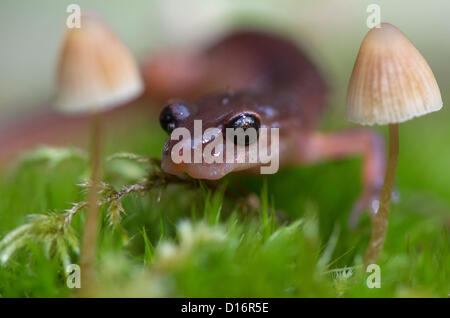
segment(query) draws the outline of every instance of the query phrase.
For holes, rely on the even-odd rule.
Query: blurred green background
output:
[[[103,15],[140,60],[151,52],[165,46],[188,44],[192,46],[211,39],[231,26],[242,25],[254,25],[277,30],[297,37],[309,50],[329,76],[337,102],[332,108],[342,111],[346,85],[361,39],[367,31],[365,22],[368,15],[366,9],[368,4],[375,3],[381,5],[381,19],[396,25],[406,34],[423,54],[431,66],[445,95],[450,79],[450,66],[447,60],[450,52],[448,37],[450,26],[447,14],[450,4],[444,0],[423,1],[419,0],[377,1],[348,0],[344,2],[337,0],[282,0],[278,1],[264,0],[192,0],[188,1],[176,0],[159,1],[155,0],[136,0],[125,4],[119,0],[72,1],[58,0],[44,0],[38,2],[3,0],[0,5],[0,36],[2,47],[0,54],[0,108],[2,117],[9,112],[35,106],[50,99],[53,92],[53,72],[67,16],[66,9],[69,3],[78,3],[82,10],[92,9]]]
[[[379,4],[381,8],[381,19],[394,24],[406,34],[428,61],[438,81],[445,105],[450,90],[450,42],[448,38],[450,23],[446,13],[450,6],[446,0],[420,1],[393,1],[325,0],[304,1],[288,0],[275,1],[265,0],[217,0],[213,1],[201,0],[182,1],[176,0],[161,1],[151,0],[144,1],[138,0],[125,4],[121,1],[77,1],[82,10],[95,10],[102,15],[141,61],[153,52],[165,47],[184,46],[195,47],[216,37],[230,28],[242,25],[273,29],[297,38],[325,73],[331,89],[330,106],[324,120],[323,128],[331,129],[349,126],[344,116],[346,87],[360,43],[366,32],[367,5],[373,3]],[[0,3],[0,39],[2,44],[0,52],[0,123],[8,121],[11,115],[30,110],[51,102],[54,91],[54,77],[55,63],[64,30],[67,6],[72,1],[48,0],[36,2],[5,0]],[[401,125],[401,162],[399,174],[407,180],[409,175],[422,175],[416,185],[439,195],[444,200],[450,200],[450,178],[443,170],[450,157],[450,149],[446,146],[447,120],[450,116],[448,108],[444,107],[440,112]],[[429,156],[435,149],[439,149],[439,155]]]
[[[329,106],[322,123],[323,130],[334,130],[354,126],[345,120],[345,99],[347,83],[362,39],[368,30],[366,24],[368,4],[375,3],[381,6],[381,20],[395,25],[403,31],[419,50],[431,66],[441,90],[444,106],[441,111],[408,122],[400,126],[400,158],[397,184],[401,200],[394,208],[386,247],[382,262],[386,266],[388,287],[379,292],[370,291],[359,285],[345,292],[343,296],[446,296],[450,290],[449,256],[450,198],[450,148],[446,137],[450,135],[450,114],[446,103],[450,95],[450,40],[449,2],[442,0],[425,1],[295,0],[171,0],[103,1],[76,1],[83,9],[93,9],[101,14],[141,61],[162,48],[182,46],[198,47],[232,28],[250,26],[274,30],[295,38],[309,53],[325,74],[331,89]],[[0,124],[49,103],[54,93],[54,68],[67,16],[66,7],[74,1],[46,0],[37,2],[1,0],[0,9]],[[371,232],[367,216],[356,233],[349,231],[345,225],[349,210],[359,191],[360,160],[356,158],[309,167],[293,168],[267,178],[269,197],[290,223],[314,210],[319,219],[320,236],[318,245],[312,248],[312,254],[321,252],[337,228],[341,229],[339,242],[333,252],[333,267],[352,266],[362,254]],[[207,249],[203,252],[224,262],[221,266],[185,267],[171,276],[178,284],[174,290],[162,295],[207,296],[338,296],[343,294],[328,291],[328,282],[303,282],[290,291],[284,283],[296,276],[308,277],[308,267],[274,275],[268,267],[282,271],[291,259],[273,246],[269,254],[262,254],[247,265],[245,258],[247,252],[253,256],[250,237],[240,253],[218,256]],[[50,170],[46,167],[34,167],[12,172],[14,164],[3,169],[0,189],[0,237],[24,222],[26,214],[66,208],[69,203],[80,199],[79,189],[75,186],[84,170],[78,163],[69,162]],[[168,227],[167,238],[175,237],[177,222],[200,208],[202,200],[194,204],[190,195],[171,189],[158,206],[152,198],[125,200],[124,207],[133,211],[125,219],[125,226],[132,235],[139,236],[139,229],[144,226],[153,245],[158,244],[159,215],[163,214]],[[54,271],[58,266],[35,253],[35,257],[21,255],[12,271],[0,269],[0,295],[39,296],[63,295],[67,293]],[[154,118],[139,118],[131,125],[115,127],[108,141],[107,153],[126,151],[159,156],[165,137]],[[111,269],[116,274],[143,254],[144,244],[141,240],[119,257],[124,262]],[[236,176],[229,181],[243,184],[259,194],[262,184],[260,178]],[[108,251],[117,251],[117,242],[105,233],[103,259],[108,260]],[[292,241],[279,243],[288,250],[297,243],[303,246],[298,253],[308,252],[311,248],[301,237]],[[256,231],[251,222],[231,235],[227,247],[232,246],[241,231]],[[220,273],[237,268],[241,286]],[[25,271],[24,264],[43,264]],[[233,229],[231,219],[225,218],[228,230]],[[113,166],[107,180],[115,180]],[[259,264],[259,260],[267,263],[266,273]],[[201,280],[205,290],[200,290],[195,280]],[[260,280],[259,288],[250,284]],[[385,128],[373,127],[384,134]],[[13,286],[11,279],[21,283]],[[244,257],[242,261],[235,261],[238,256]],[[40,276],[35,282],[29,277]],[[217,281],[225,284],[218,289]]]

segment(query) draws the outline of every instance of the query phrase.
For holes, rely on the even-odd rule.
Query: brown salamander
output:
[[[279,151],[280,165],[308,164],[320,161],[359,155],[363,156],[363,192],[354,209],[354,218],[363,209],[371,206],[373,199],[378,195],[383,182],[385,166],[384,144],[382,138],[370,130],[357,129],[328,133],[317,132],[318,123],[325,104],[327,91],[325,82],[317,68],[294,43],[274,35],[252,31],[234,33],[224,38],[216,44],[197,54],[185,55],[181,52],[170,52],[150,60],[144,67],[144,76],[149,90],[152,94],[162,97],[175,97],[163,109],[160,116],[161,125],[169,134],[174,128],[185,127],[194,135],[194,120],[202,120],[202,129],[215,128],[222,132],[227,127],[279,128]],[[171,157],[171,151],[177,141],[169,139],[165,144],[162,155],[162,164],[165,171],[172,174],[188,173],[191,177],[205,179],[218,179],[231,172],[256,168],[262,163],[174,163]],[[204,147],[211,139],[201,141]]]

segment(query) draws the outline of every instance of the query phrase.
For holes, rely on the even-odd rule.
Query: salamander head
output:
[[[186,173],[194,178],[203,179],[219,179],[231,172],[256,168],[269,161],[261,158],[260,151],[265,151],[266,157],[278,156],[278,148],[271,150],[271,128],[277,128],[279,119],[277,110],[267,105],[262,105],[249,95],[239,94],[226,94],[206,98],[194,105],[178,100],[172,100],[165,106],[160,115],[160,122],[162,127],[170,136],[163,149],[162,158],[162,167],[165,172],[172,174],[179,174]]]

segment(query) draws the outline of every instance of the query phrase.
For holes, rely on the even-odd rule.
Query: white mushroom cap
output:
[[[370,30],[362,42],[349,83],[347,95],[347,117],[350,121],[364,125],[400,123],[428,113],[440,110],[443,105],[439,88],[430,67],[420,53],[401,31],[391,24],[382,23],[379,28],[374,28]]]
[[[55,104],[59,109],[68,113],[99,112],[125,103],[138,96],[143,90],[143,85],[139,71],[134,59],[128,50],[106,25],[100,20],[91,15],[83,15],[81,19],[81,28],[74,28],[68,29],[60,55],[57,73],[57,81],[58,89]]]

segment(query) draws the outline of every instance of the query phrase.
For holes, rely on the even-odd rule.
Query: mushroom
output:
[[[60,55],[57,73],[57,91],[55,105],[60,111],[70,114],[89,114],[92,120],[91,145],[91,171],[90,184],[87,201],[87,213],[82,248],[81,261],[84,285],[92,281],[93,269],[92,265],[95,259],[98,224],[98,194],[100,187],[102,147],[102,136],[101,113],[112,108],[126,103],[138,96],[143,90],[143,85],[136,62],[128,50],[106,25],[98,18],[91,14],[81,16],[81,28],[71,28],[67,30]]]
[[[389,125],[389,150],[387,168],[383,185],[380,196],[378,210],[372,217],[372,233],[364,260],[365,266],[376,261],[384,243],[387,227],[390,202],[395,180],[399,149],[398,125],[415,117],[421,116],[441,109],[443,105],[439,88],[431,69],[420,53],[401,31],[389,23],[383,23],[368,32],[361,45],[350,79],[347,95],[347,117],[349,121],[365,125]]]

